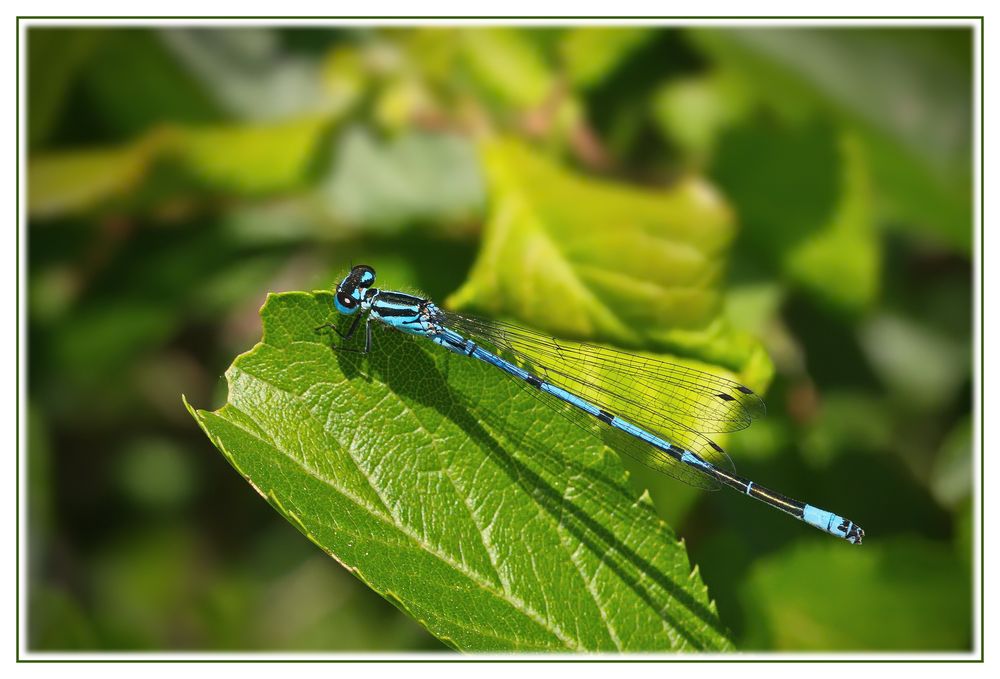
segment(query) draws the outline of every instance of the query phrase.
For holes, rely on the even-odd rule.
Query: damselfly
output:
[[[763,402],[752,390],[733,381],[687,367],[600,346],[558,340],[515,325],[442,311],[432,301],[405,293],[374,288],[375,271],[367,265],[354,266],[336,289],[334,305],[340,314],[356,316],[345,333],[330,325],[345,341],[353,337],[364,317],[364,349],[332,348],[344,351],[370,352],[372,319],[406,333],[421,336],[455,353],[483,361],[522,382],[545,403],[590,433],[596,434],[617,451],[622,452],[657,470],[692,485],[709,489],[727,486],[853,544],[860,544],[865,533],[860,526],[836,514],[787,497],[736,474],[728,454],[705,434],[739,431],[764,412]]]

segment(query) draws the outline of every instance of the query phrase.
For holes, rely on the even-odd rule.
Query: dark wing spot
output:
[[[741,392],[750,395],[755,393],[750,389],[744,386],[741,385],[736,388]]]
[[[720,393],[716,396],[725,401],[734,401],[735,399],[736,398],[728,394],[722,393]]]

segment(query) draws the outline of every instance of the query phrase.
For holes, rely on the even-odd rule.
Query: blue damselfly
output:
[[[341,333],[334,324],[329,325],[346,341],[354,335],[364,317],[364,349],[333,346],[337,350],[367,353],[371,347],[371,319],[406,333],[421,336],[457,354],[478,359],[519,380],[548,405],[590,433],[598,435],[615,450],[630,456],[656,470],[700,488],[714,489],[724,485],[782,511],[836,537],[859,545],[864,535],[862,528],[839,515],[784,496],[736,474],[728,454],[705,434],[742,430],[765,411],[763,402],[752,390],[728,379],[669,362],[594,345],[558,340],[518,326],[444,311],[429,300],[405,293],[374,288],[375,272],[370,266],[356,265],[337,287],[334,304],[338,313],[356,316],[346,332]]]

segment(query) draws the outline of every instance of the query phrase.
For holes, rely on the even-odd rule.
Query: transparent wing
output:
[[[678,461],[662,451],[596,418],[545,392],[530,387],[522,380],[511,378],[528,393],[588,433],[597,437],[608,447],[617,452],[625,454],[656,471],[667,475],[686,484],[703,489],[714,491],[720,489],[720,484],[710,477]],[[676,442],[680,446],[691,450],[721,468],[733,471],[732,462],[725,452],[703,437],[694,436],[686,443]]]
[[[695,453],[722,469],[733,470],[732,462],[722,448],[708,438],[705,433],[734,431],[744,428],[764,413],[764,404],[756,394],[734,381],[664,361],[599,346],[559,340],[512,324],[443,312],[440,322],[483,346],[509,358],[541,378],[576,394],[610,413],[623,418],[680,447]],[[717,487],[715,482],[653,447],[542,392],[529,390],[583,429],[604,439],[606,443],[655,469],[692,485],[705,488]]]
[[[485,346],[508,352],[549,378],[551,382],[585,397],[592,396],[595,403],[601,398],[608,399],[606,410],[618,415],[633,414],[632,421],[640,426],[667,418],[700,433],[724,433],[744,429],[765,413],[764,403],[756,393],[737,382],[702,371],[661,360],[595,345],[558,340],[538,332],[507,323],[443,312],[443,321],[447,326]]]

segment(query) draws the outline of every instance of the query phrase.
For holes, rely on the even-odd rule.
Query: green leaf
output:
[[[750,96],[744,91],[745,85],[737,79],[718,74],[708,76],[681,78],[669,81],[656,92],[653,104],[654,119],[665,136],[676,144],[689,156],[697,160],[710,154],[720,133],[747,114]]]
[[[785,290],[779,283],[768,281],[738,283],[728,288],[725,300],[725,316],[735,327],[762,334],[766,331],[767,324],[778,315],[780,306],[784,299]]]
[[[880,216],[895,226],[903,226],[928,234],[962,251],[971,248],[971,30],[859,29],[757,29],[693,30],[688,35],[719,67],[750,84],[755,97],[788,118],[801,121],[817,113],[832,114],[860,137],[869,156]]]
[[[587,88],[600,84],[635,49],[653,37],[656,32],[645,27],[611,27],[585,26],[568,30],[559,40],[559,50],[571,83],[578,87]]]
[[[881,268],[880,233],[875,229],[869,162],[864,148],[855,135],[841,134],[834,128],[818,122],[781,124],[755,119],[730,130],[721,137],[711,173],[734,206],[745,226],[744,236],[758,262],[776,272],[793,285],[809,293],[826,306],[843,313],[856,314],[871,305],[878,291]]]
[[[327,118],[308,118],[275,124],[268,124],[191,129],[181,134],[178,139],[176,158],[196,180],[200,187],[229,194],[255,194],[280,192],[300,187],[308,177],[311,163],[330,124]]]
[[[719,149],[712,162],[711,176],[727,199],[731,201],[743,227],[742,240],[752,249],[756,260],[774,271],[780,271],[790,254],[830,220],[838,201],[841,170],[841,157],[837,144],[836,132],[832,126],[813,121],[803,124],[785,124],[756,118],[726,132],[719,141]]]
[[[555,78],[541,51],[528,32],[506,27],[491,27],[462,31],[460,35],[462,59],[459,63],[469,71],[473,80],[500,102],[522,108],[538,107],[550,95],[555,84]]]
[[[29,162],[29,211],[32,217],[52,217],[82,213],[112,204],[124,205],[125,198],[131,199],[127,208],[135,210],[149,209],[148,203],[189,189],[240,195],[274,194],[297,188],[306,182],[314,158],[331,123],[330,119],[311,118],[276,124],[270,124],[156,129],[128,144],[115,148],[57,152],[33,156]],[[186,177],[187,183],[158,182],[161,178],[152,170],[166,164]]]
[[[969,572],[949,547],[911,538],[868,541],[862,549],[845,549],[843,544],[816,540],[773,555],[755,564],[743,592],[749,620],[748,637],[742,647],[790,651],[812,650],[833,651],[957,650],[970,648],[971,593]]]
[[[361,128],[347,131],[341,140],[332,174],[320,189],[322,199],[337,218],[353,223],[390,231],[412,222],[457,222],[474,218],[481,213],[485,202],[485,191],[474,147],[464,138],[450,134],[407,133],[382,144]]]
[[[854,136],[842,139],[840,196],[830,222],[818,229],[787,254],[784,264],[785,271],[793,281],[836,309],[851,312],[859,312],[872,304],[878,291],[881,266],[880,234],[875,229],[872,205],[872,190],[868,166],[861,143]]]
[[[500,142],[487,147],[484,153],[491,205],[480,253],[465,285],[450,298],[449,306],[482,310],[494,316],[508,316],[557,336],[682,354],[740,371],[753,361],[769,364],[758,343],[746,334],[736,333],[719,317],[726,250],[734,234],[732,214],[707,183],[691,177],[666,190],[646,190],[573,174],[515,142]]]
[[[211,440],[250,484],[296,527],[373,589],[397,605],[442,640],[459,650],[714,650],[730,648],[706,590],[672,531],[657,518],[647,498],[636,498],[617,458],[492,369],[410,337],[376,328],[373,351],[366,357],[329,350],[329,338],[314,330],[333,318],[331,293],[271,295],[262,310],[264,340],[228,369],[229,402],[216,412],[190,410]]]
[[[699,329],[716,317],[720,302],[719,284],[722,274],[722,256],[734,233],[730,211],[708,186],[697,180],[687,181],[668,191],[647,191],[572,174],[514,141],[488,146],[484,155],[492,203],[481,252],[466,284],[450,301],[455,307],[476,307],[498,315],[511,315],[562,336],[608,338],[626,345],[640,345],[649,325]]]
[[[150,137],[147,141],[119,148],[61,152],[34,156],[29,161],[28,188],[28,210],[32,217],[48,218],[87,211],[100,204],[123,197],[138,186],[147,172],[151,158],[157,151],[159,138]]]

